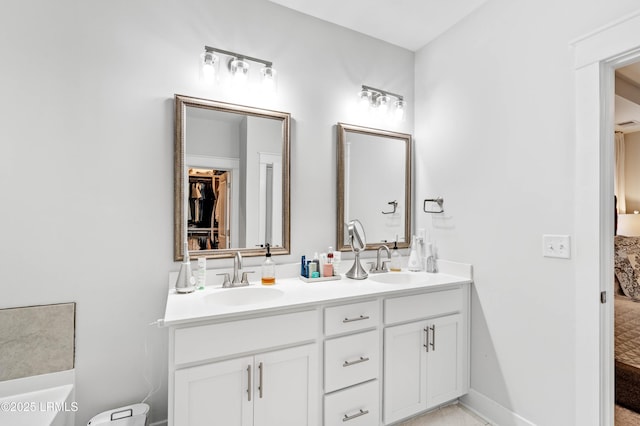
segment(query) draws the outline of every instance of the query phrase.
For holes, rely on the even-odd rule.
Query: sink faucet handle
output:
[[[256,271],[246,271],[242,273],[242,277],[241,284],[249,284],[248,278],[248,274],[253,273]]]
[[[370,267],[370,272],[375,271],[377,270],[376,266],[376,262],[367,262],[367,265],[371,266]]]
[[[230,287],[231,283],[230,281],[230,277],[229,273],[219,273],[215,275],[225,276],[224,277],[222,286],[223,288]]]

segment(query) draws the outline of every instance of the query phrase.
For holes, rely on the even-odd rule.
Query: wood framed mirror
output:
[[[176,261],[183,260],[183,245],[187,241],[190,258],[216,258],[231,257],[239,250],[243,256],[257,256],[266,254],[265,246],[268,242],[274,255],[289,254],[290,247],[290,113],[280,112],[175,94],[174,203],[174,257]]]
[[[391,248],[397,236],[399,249],[409,247],[411,238],[411,189],[412,139],[410,134],[401,133],[341,123],[337,123],[337,192],[338,196],[337,227],[337,248],[342,251],[350,251],[349,239],[346,231],[349,221],[356,219],[361,222],[367,236],[366,249],[376,249],[384,244]]]

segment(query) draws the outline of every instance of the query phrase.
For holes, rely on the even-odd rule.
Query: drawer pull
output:
[[[345,318],[343,321],[343,323],[347,323],[357,321],[370,319],[370,317],[368,316],[359,315],[361,316],[354,318]]]
[[[353,361],[345,361],[343,365],[343,367],[347,367],[350,366],[364,362],[368,361],[371,359],[368,357],[361,357],[357,360]]]
[[[359,412],[350,416],[346,414],[344,415],[343,422],[345,422],[356,418],[367,414],[370,412],[368,410],[364,410],[360,409]]]

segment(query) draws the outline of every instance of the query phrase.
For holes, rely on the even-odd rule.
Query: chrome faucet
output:
[[[233,277],[231,281],[229,277],[229,273],[225,273],[217,274],[218,275],[224,276],[224,280],[222,286],[224,288],[248,286],[249,284],[248,277],[247,279],[248,274],[255,272],[253,271],[245,271],[241,273],[241,279],[239,275],[242,269],[242,258],[241,254],[238,250],[234,256],[234,264]]]
[[[376,263],[374,267],[373,262],[370,262],[371,266],[370,273],[377,273],[388,272],[387,264],[391,261],[391,254],[389,249],[387,245],[382,245],[378,248],[377,252]],[[382,250],[385,250],[387,255],[388,260],[381,262],[381,254]]]
[[[242,257],[240,251],[236,251],[234,258],[234,264],[233,279],[231,283],[232,286],[239,284],[240,282],[238,275],[238,273],[242,268]]]

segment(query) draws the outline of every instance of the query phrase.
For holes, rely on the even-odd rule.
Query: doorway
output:
[[[614,162],[613,166],[614,178],[615,209],[614,264],[613,286],[611,294],[612,307],[614,316],[613,327],[614,395],[615,399],[614,416],[616,426],[634,426],[640,424],[640,402],[638,385],[640,384],[640,338],[636,337],[640,321],[640,303],[635,302],[640,296],[637,280],[640,276],[640,214],[640,151],[640,62],[635,62],[615,69],[614,98]]]
[[[576,136],[575,227],[576,341],[576,371],[576,425],[614,426],[613,321],[613,246],[614,210],[610,207],[613,199],[614,77],[615,70],[640,59],[640,11],[571,43],[575,56],[576,108]]]

